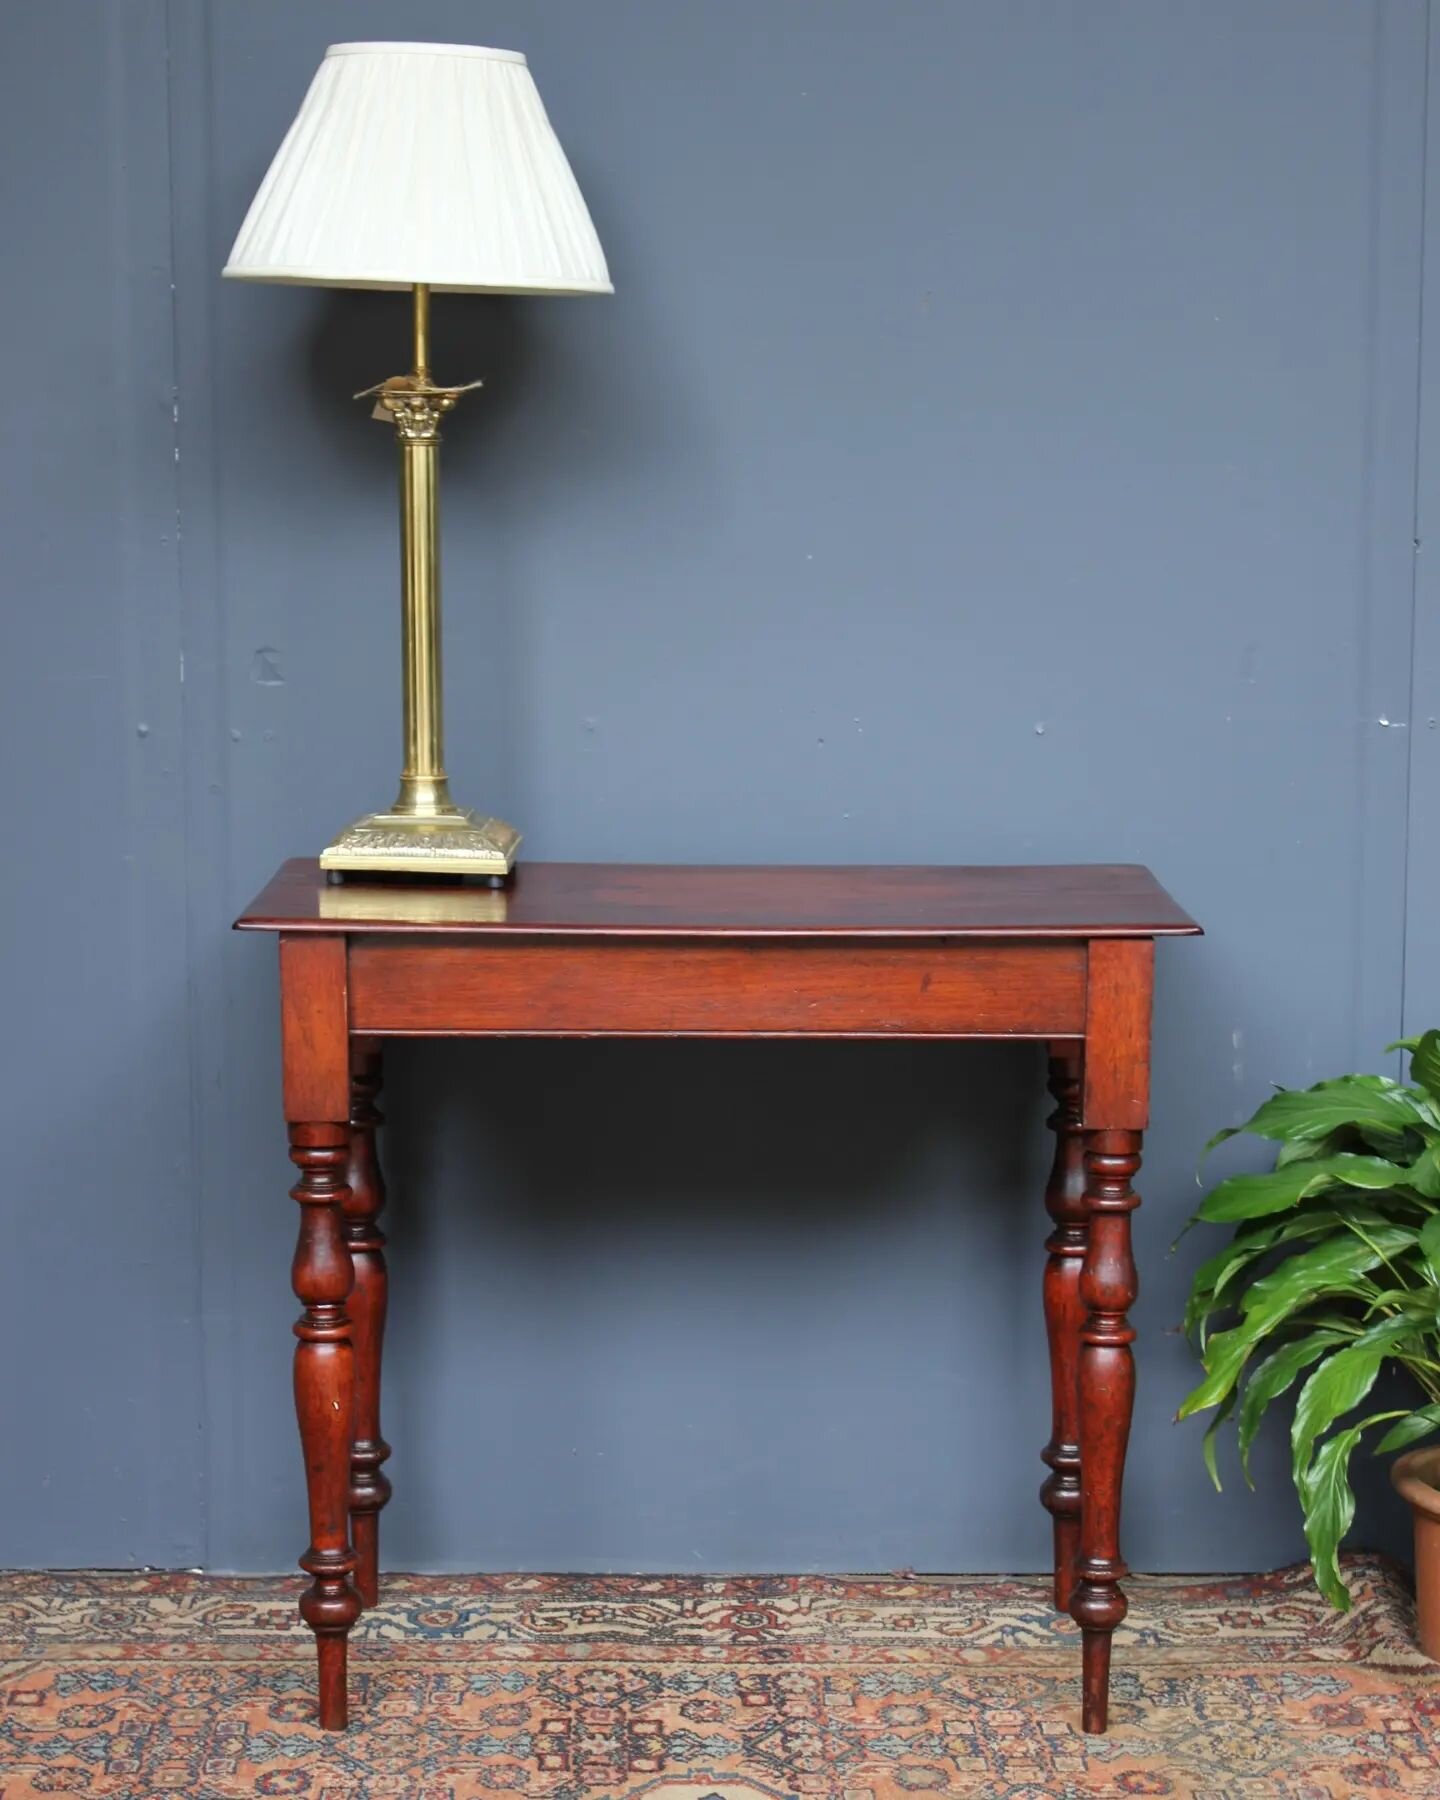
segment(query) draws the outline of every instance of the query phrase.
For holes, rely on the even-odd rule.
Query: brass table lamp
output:
[[[359,394],[395,425],[401,464],[403,764],[397,798],[388,811],[364,814],[322,851],[321,866],[337,875],[360,871],[507,877],[521,836],[510,824],[460,807],[451,797],[444,763],[438,521],[438,424],[470,387],[437,385],[429,367],[431,292],[460,291],[517,294],[612,293],[605,259],[578,185],[549,123],[523,54],[496,49],[421,43],[350,43],[331,46],[248,212],[223,275],[257,281],[414,290],[412,370]]]

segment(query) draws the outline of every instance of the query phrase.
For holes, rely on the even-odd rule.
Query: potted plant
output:
[[[1195,1272],[1184,1323],[1197,1345],[1206,1375],[1180,1406],[1180,1418],[1216,1408],[1204,1438],[1204,1459],[1217,1488],[1216,1433],[1234,1413],[1242,1470],[1268,1406],[1296,1388],[1291,1429],[1292,1466],[1318,1587],[1341,1610],[1351,1602],[1338,1565],[1338,1549],[1353,1520],[1355,1503],[1348,1476],[1352,1454],[1369,1433],[1375,1453],[1406,1449],[1440,1430],[1440,1030],[1391,1046],[1410,1052],[1409,1084],[1376,1075],[1351,1075],[1272,1095],[1244,1126],[1218,1132],[1205,1151],[1242,1130],[1279,1145],[1271,1171],[1232,1175],[1209,1192],[1195,1219],[1235,1227],[1229,1243]],[[1440,1444],[1401,1458],[1391,1472],[1396,1485],[1415,1508],[1420,1636],[1425,1652],[1440,1659],[1440,1450]],[[1386,1365],[1404,1370],[1417,1390],[1414,1405],[1364,1412],[1363,1403]]]

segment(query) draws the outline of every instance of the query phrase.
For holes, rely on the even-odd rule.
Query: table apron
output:
[[[380,1035],[453,1035],[935,1037],[1062,1037],[1083,1035],[1086,1023],[1086,945],[1082,942],[850,941],[613,939],[587,943],[558,940],[436,942],[425,938],[353,938],[348,951],[349,1026],[353,1033]]]

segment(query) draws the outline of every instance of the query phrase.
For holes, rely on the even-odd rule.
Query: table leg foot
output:
[[[1112,1635],[1109,1630],[1083,1631],[1082,1712],[1082,1727],[1085,1733],[1098,1735],[1106,1733],[1108,1722],[1109,1674]]]
[[[377,1040],[358,1038],[352,1044],[348,1195],[344,1206],[347,1240],[354,1271],[354,1285],[349,1304],[355,1363],[355,1435],[350,1450],[350,1523],[356,1559],[356,1584],[362,1603],[369,1608],[378,1602],[379,1514],[391,1496],[391,1484],[382,1468],[391,1451],[382,1435],[380,1421],[383,1344],[388,1298],[385,1238],[376,1221],[385,1201],[384,1183],[376,1148],[376,1130],[383,1120],[374,1102],[382,1084],[382,1055]]]
[[[317,1635],[318,1683],[318,1721],[323,1730],[344,1731],[348,1724],[348,1702],[347,1637],[343,1633],[336,1635]]]
[[[291,1193],[302,1209],[291,1283],[304,1309],[293,1330],[298,1340],[294,1366],[295,1399],[306,1472],[311,1541],[299,1564],[313,1579],[300,1601],[300,1615],[316,1635],[319,1673],[319,1719],[324,1729],[339,1730],[346,1725],[346,1639],[360,1611],[360,1599],[350,1581],[356,1563],[349,1535],[349,1465],[354,1412],[354,1362],[346,1304],[353,1278],[342,1213],[350,1143],[347,1124],[290,1124],[290,1157],[302,1173]]]
[[[1054,1604],[1060,1612],[1069,1609],[1079,1552],[1081,1483],[1078,1411],[1078,1358],[1085,1308],[1080,1296],[1080,1275],[1087,1242],[1088,1207],[1086,1202],[1081,1121],[1083,1058],[1079,1045],[1056,1044],[1050,1058],[1048,1086],[1057,1106],[1048,1123],[1056,1135],[1055,1154],[1044,1201],[1054,1228],[1046,1241],[1047,1258],[1043,1290],[1052,1387],[1052,1430],[1041,1458],[1051,1471],[1039,1494],[1053,1521]]]

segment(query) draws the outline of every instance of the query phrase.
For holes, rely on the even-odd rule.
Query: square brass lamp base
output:
[[[505,822],[459,809],[452,815],[419,819],[404,814],[382,813],[367,815],[349,825],[320,855],[320,866],[325,871],[406,873],[413,875],[476,875],[503,879],[513,870],[521,833]]]

